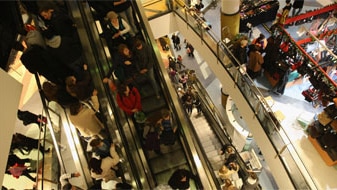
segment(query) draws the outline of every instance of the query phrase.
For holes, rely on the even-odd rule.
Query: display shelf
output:
[[[276,16],[277,12],[279,8],[279,2],[277,1],[254,1],[258,3],[250,3],[245,6],[246,5],[241,5],[240,16],[240,32],[248,32],[250,29],[247,25],[249,22],[252,26],[256,26],[263,23],[274,20]]]
[[[305,19],[321,14],[331,11],[333,11],[337,9],[337,4],[331,4],[333,5],[326,6],[320,9],[315,10],[307,12],[308,13],[304,13],[297,16],[287,18],[284,24],[286,25],[287,24],[295,22],[301,20]]]
[[[335,161],[332,160],[327,152],[323,149],[321,147],[320,143],[315,139],[309,136],[308,137],[309,141],[311,142],[320,155],[321,157],[328,166],[333,166],[337,164],[337,160]]]

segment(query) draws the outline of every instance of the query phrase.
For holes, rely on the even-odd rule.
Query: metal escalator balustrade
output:
[[[263,143],[266,149],[264,152],[272,157],[272,153],[279,156],[278,152],[284,147],[292,146],[292,148],[286,148],[287,156],[280,157],[276,160],[267,160],[267,162],[274,163],[270,166],[277,168],[278,172],[273,173],[276,177],[282,173],[288,177],[287,179],[279,177],[275,179],[281,179],[278,185],[286,187],[306,188],[310,187],[316,189],[315,185],[311,176],[305,168],[299,157],[292,144],[286,142],[291,142],[284,132],[282,128],[276,128],[280,125],[277,121],[273,121],[271,116],[272,112],[271,109],[265,101],[262,94],[251,79],[246,74],[242,66],[238,63],[228,47],[222,41],[211,29],[205,31],[201,26],[202,23],[197,22],[196,14],[192,15],[186,6],[174,10],[177,25],[183,27],[178,27],[180,31],[196,48],[205,59],[226,90],[230,94],[236,94],[232,97],[236,103],[240,104],[241,109],[245,110],[243,117],[247,119],[251,125],[258,126],[262,128],[254,128],[256,135],[260,136],[259,141],[263,139],[271,143],[269,144]],[[238,68],[232,65],[240,65]]]
[[[82,43],[86,53],[85,57],[88,62],[91,73],[94,79],[95,86],[99,87],[100,97],[100,101],[106,101],[103,108],[104,112],[113,113],[113,115],[108,115],[113,123],[111,127],[109,124],[109,130],[117,142],[120,142],[124,159],[123,163],[127,165],[127,171],[131,180],[133,185],[140,189],[145,189],[152,188],[156,185],[152,181],[153,175],[148,162],[142,149],[141,140],[136,130],[131,118],[126,117],[117,107],[113,94],[106,86],[102,85],[100,80],[105,74],[105,69],[101,67],[111,61],[106,59],[108,56],[102,51],[103,47],[101,47],[101,39],[99,39],[97,28],[86,3],[82,2],[69,2],[74,17],[78,22],[76,23],[78,27]],[[182,143],[184,157],[188,155],[187,164],[189,168],[190,166],[194,174],[196,170],[194,165],[195,159],[199,159],[198,156],[193,158],[190,153],[185,154],[195,147],[185,142]],[[145,40],[149,43],[155,44],[152,35],[147,34],[146,30],[141,32],[145,35]],[[168,78],[168,76],[160,70],[166,70],[159,67],[158,75],[159,74],[158,78]],[[174,116],[177,116],[177,109],[168,104],[168,106],[173,112]],[[142,28],[149,28],[148,23],[140,22]],[[165,102],[169,96],[167,89],[164,89],[166,95]],[[142,12],[137,9],[137,15],[141,18]],[[160,84],[162,88],[168,88],[162,81]],[[159,55],[155,55],[158,59]],[[154,49],[158,47],[153,46]]]

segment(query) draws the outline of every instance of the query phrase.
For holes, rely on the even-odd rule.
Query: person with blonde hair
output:
[[[132,38],[130,34],[130,30],[131,30],[130,26],[122,17],[118,16],[118,14],[113,11],[109,11],[106,16],[107,21],[106,28],[107,30],[106,35],[106,39],[109,47],[114,49],[119,46],[118,45],[123,43],[128,45],[131,49],[132,45]]]

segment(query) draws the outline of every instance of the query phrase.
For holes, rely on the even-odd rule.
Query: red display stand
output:
[[[324,13],[334,10],[336,10],[337,8],[337,4],[334,4],[324,7],[321,9],[316,10],[307,12],[308,13],[298,15],[296,16],[287,18],[284,24],[286,25],[287,24],[301,20]]]

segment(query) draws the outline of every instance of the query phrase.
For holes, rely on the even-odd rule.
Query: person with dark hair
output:
[[[182,190],[191,188],[190,187],[190,179],[197,180],[197,177],[191,172],[185,169],[177,169],[171,176],[168,182],[168,183],[172,189],[177,189]]]
[[[31,173],[36,173],[36,171],[32,171],[27,168],[29,167],[22,164],[15,163],[14,165],[9,167],[6,171],[6,172],[4,173],[9,174],[18,179],[21,176],[25,176],[29,179],[34,182],[36,182],[36,177],[31,176],[30,172]]]
[[[148,128],[148,130],[143,132],[146,134],[142,135],[146,138],[144,147],[149,151],[153,151],[152,150],[158,155],[162,155],[160,147],[160,137],[159,133],[160,129],[160,126],[149,123],[150,126],[146,127],[146,129]],[[145,127],[143,128],[145,129]]]
[[[286,2],[285,0],[286,4],[283,8],[282,10],[282,14],[279,20],[279,24],[283,25],[288,17],[290,11],[292,7],[291,0],[286,0]]]
[[[177,33],[173,33],[171,39],[173,43],[174,47],[174,49],[178,50],[177,51],[181,50],[180,41],[180,37],[178,35],[178,31]]]
[[[194,48],[191,43],[187,42],[186,41],[186,46],[185,46],[188,56],[194,58]]]
[[[25,67],[29,72],[33,74],[38,73],[38,74],[43,76],[48,80],[55,84],[60,85],[65,85],[65,77],[73,75],[74,72],[71,69],[54,59],[51,53],[42,47],[38,45],[31,45],[30,47],[25,50],[20,58],[20,59]]]
[[[154,73],[154,60],[148,44],[139,39],[136,39],[135,42],[134,54],[137,60],[137,65],[136,65],[141,76],[145,76],[150,82],[157,98],[158,100],[160,97],[159,90],[157,84]]]
[[[113,179],[116,179],[117,177],[116,171],[118,170],[117,164],[119,163],[119,159],[120,159],[115,149],[115,147],[116,146],[112,145],[110,150],[111,156],[106,157],[102,159],[92,158],[90,159],[89,164],[91,175],[93,178],[98,179],[102,179],[106,182]]]
[[[67,77],[65,81],[66,85],[66,89],[69,94],[74,97],[82,101],[84,101],[88,100],[91,96],[94,89],[94,84],[93,86],[92,78],[87,68],[87,66],[85,63],[83,66],[84,74],[83,79],[79,81],[77,79],[75,76],[71,76]]]
[[[201,103],[200,98],[197,92],[195,92],[193,98],[193,104],[197,110],[197,114],[200,115],[202,112]]]
[[[72,104],[77,103],[79,100],[76,98],[71,96],[66,90],[64,86],[55,84],[49,81],[45,81],[42,85],[42,90],[48,101],[52,101],[56,102],[62,106],[67,107],[68,107]]]
[[[77,186],[72,185],[69,181],[70,178],[79,177],[80,175],[79,171],[74,173],[70,173],[72,174],[65,173],[61,175],[59,179],[61,184],[61,189],[64,190],[81,190],[83,189]]]
[[[251,44],[249,47],[249,59],[247,67],[247,72],[251,79],[254,79],[258,77],[261,71],[262,67],[262,65],[264,62],[263,58],[261,54],[258,50],[258,49],[255,44]]]
[[[267,45],[267,41],[264,34],[260,33],[259,37],[255,38],[252,42],[252,44],[254,44],[258,47],[260,52],[264,52],[265,49]]]
[[[267,45],[265,49],[265,54],[263,58],[264,60],[264,64],[261,66],[267,71],[273,73],[275,69],[274,64],[275,66],[276,62],[279,58],[279,46],[276,41],[274,37],[272,36],[270,36],[267,40]]]
[[[80,102],[77,102],[71,105],[70,104],[69,110],[70,108],[70,114],[69,118],[72,123],[80,132],[83,137],[87,138],[91,138],[91,137],[96,135],[103,139],[106,137],[105,131],[104,129],[104,125],[96,116],[94,109],[99,110],[99,103],[97,95],[97,90],[93,90],[91,98],[93,109],[91,107],[84,104]]]
[[[123,84],[119,84],[117,90],[118,91],[117,96],[117,103],[120,108],[128,115],[131,116],[135,113],[142,110],[141,97],[139,92],[137,88],[135,87],[130,87],[129,85]]]
[[[299,14],[302,10],[304,4],[304,0],[294,0],[292,8],[293,8],[292,13],[292,15],[293,17],[299,15]]]
[[[47,50],[51,53],[54,58],[71,69],[78,80],[82,80],[83,74],[82,46],[78,35],[76,26],[66,12],[61,10],[54,2],[50,1],[42,1],[38,3],[40,16],[44,19],[39,23],[42,33],[46,40]]]
[[[42,17],[45,25],[42,24],[44,23],[39,23],[41,27],[43,35],[48,39],[49,39],[57,35],[59,35],[62,37],[67,36],[71,38],[76,38],[73,40],[79,40],[76,27],[72,20],[65,11],[60,9],[53,1],[40,1],[38,2],[39,12],[40,16]]]
[[[115,58],[116,58],[116,67],[114,73],[121,83],[132,84],[133,86],[137,86],[137,79],[140,74],[137,68],[138,62],[137,57],[135,57],[133,53],[126,44],[120,44],[118,47],[118,53]]]
[[[96,138],[90,141],[90,145],[93,149],[93,152],[102,159],[106,157],[111,156],[111,153],[110,153],[112,146],[114,146],[108,139],[104,139]]]

